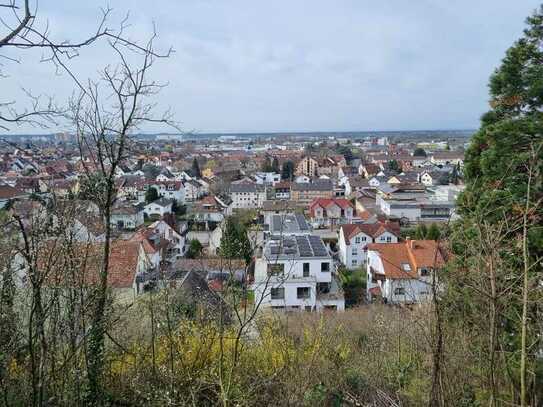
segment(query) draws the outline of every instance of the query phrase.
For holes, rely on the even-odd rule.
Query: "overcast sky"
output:
[[[115,25],[126,11],[130,10],[131,38],[145,39],[155,21],[160,37],[158,46],[173,46],[176,52],[169,59],[160,61],[152,72],[153,77],[170,84],[161,94],[161,107],[171,107],[186,131],[210,132],[337,131],[354,131],[476,128],[480,116],[488,107],[487,78],[500,61],[506,50],[522,33],[525,18],[540,4],[540,0],[275,0],[176,0],[146,1],[110,0],[109,5],[114,8],[111,24]],[[65,76],[58,77],[50,64],[39,63],[40,53],[26,54],[21,65],[4,65],[11,78],[0,81],[1,98],[19,98],[21,86],[55,95],[61,100],[68,97],[75,85]],[[99,7],[106,3],[95,1],[41,0],[39,17],[48,20],[54,38],[80,39],[93,30],[99,18]],[[81,78],[92,76],[103,65],[114,62],[102,45],[95,45],[84,50],[72,67]],[[12,132],[20,133],[33,130],[19,127]]]

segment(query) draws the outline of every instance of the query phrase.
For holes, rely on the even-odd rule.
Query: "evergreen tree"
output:
[[[199,240],[195,239],[191,239],[189,243],[189,247],[186,254],[186,257],[190,259],[194,259],[199,257],[202,251],[203,247]]]
[[[293,162],[289,160],[290,161],[285,161],[282,166],[281,174],[281,178],[284,180],[292,180],[294,175],[294,164]]]
[[[543,207],[540,203],[543,196],[543,31],[543,6],[528,19],[524,35],[509,48],[501,64],[490,77],[490,110],[482,116],[480,130],[474,135],[466,154],[463,176],[466,188],[457,203],[461,220],[454,225],[452,247],[455,255],[453,273],[448,280],[448,300],[461,312],[457,316],[477,330],[479,346],[475,353],[484,354],[482,379],[488,383],[487,391],[491,399],[522,406],[535,405],[542,398],[541,379],[542,364],[535,355],[534,349],[541,349],[540,327],[537,322],[541,316],[535,304],[541,304],[540,292],[535,288],[539,281],[537,262],[543,255]],[[515,394],[505,392],[501,381],[509,383]]]
[[[191,170],[193,176],[199,178],[201,178],[201,172],[199,164],[196,158],[194,158],[192,163]]]
[[[397,160],[393,159],[388,162],[388,169],[397,172],[401,172],[401,167]]]
[[[431,240],[437,240],[439,239],[441,234],[440,231],[440,230],[436,223],[432,223],[428,229],[426,233],[426,234],[425,238]]]
[[[266,156],[265,160],[262,162],[261,171],[264,172],[271,172],[272,170],[272,164],[269,156]]]
[[[146,192],[145,195],[145,199],[146,203],[148,203],[153,202],[159,198],[159,194],[156,188],[152,187],[149,187]]]
[[[277,157],[274,157],[271,166],[271,172],[278,173],[280,172],[280,165],[278,160]]]
[[[418,225],[417,226],[415,232],[415,238],[419,240],[425,240],[428,233],[428,229],[426,225],[427,224],[422,223]]]
[[[543,165],[543,118],[543,5],[537,13],[527,19],[528,26],[523,37],[508,50],[502,64],[493,74],[490,79],[491,110],[482,117],[482,126],[474,136],[466,154],[464,175],[466,190],[460,202],[460,212],[466,213],[475,209],[491,206],[501,209],[493,214],[498,218],[502,218],[505,212],[509,215],[514,215],[514,206],[523,204],[526,196],[528,175],[527,168],[532,148],[538,152],[539,172]],[[534,199],[543,195],[543,183],[537,182],[531,187]],[[543,247],[539,237],[538,253],[543,253]],[[537,215],[542,216],[543,210],[540,205]],[[541,230],[533,232],[532,237],[541,234]]]
[[[231,218],[227,218],[221,239],[219,250],[219,255],[226,259],[232,259],[243,258],[248,265],[252,258],[253,251],[247,235],[247,231],[245,227],[242,223],[236,222]]]
[[[418,157],[427,157],[427,153],[426,152],[424,149],[419,147],[420,148],[416,148],[413,153],[413,156]]]

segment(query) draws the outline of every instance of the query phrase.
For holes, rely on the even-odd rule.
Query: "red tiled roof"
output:
[[[7,185],[0,185],[0,199],[10,199],[23,194],[20,190],[11,186]]]
[[[314,217],[314,211],[316,207],[320,207],[326,209],[333,205],[336,205],[343,209],[352,208],[354,209],[353,204],[349,200],[341,198],[315,198],[311,203],[309,207],[311,216]]]
[[[444,259],[441,248],[435,240],[409,240],[399,243],[369,244],[366,249],[378,252],[382,261],[385,275],[386,278],[393,279],[409,279],[418,278],[418,268],[425,267],[438,268],[444,264]],[[401,265],[407,263],[410,267],[410,271],[405,270]]]
[[[91,286],[97,284],[102,263],[103,249],[103,244],[81,244],[65,252],[63,246],[49,241],[40,251],[38,262],[38,266],[49,284],[57,286],[68,286],[72,285]],[[139,257],[140,242],[119,240],[111,242],[107,283],[110,288],[128,288],[132,286],[137,272]]]
[[[364,233],[370,237],[375,238],[386,232],[388,232],[398,237],[400,236],[399,229],[399,225],[395,223],[387,223],[377,222],[379,223],[367,224],[349,224],[341,226],[347,245],[349,245],[351,238],[355,236],[360,233]]]

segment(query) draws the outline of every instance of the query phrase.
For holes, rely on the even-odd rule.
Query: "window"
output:
[[[358,244],[361,242],[361,238],[360,237],[356,237],[355,239],[355,243]]]
[[[303,277],[309,277],[310,275],[310,263],[303,263]]]
[[[284,272],[284,264],[268,264],[268,265],[267,269],[268,275],[282,275]]]
[[[300,299],[306,299],[310,298],[310,287],[298,287],[297,290],[297,298]]]
[[[305,306],[304,308],[306,312],[312,312],[312,306]]]
[[[285,289],[282,287],[278,287],[280,288],[271,288],[271,299],[274,300],[279,300],[284,299],[284,293]]]
[[[329,272],[330,270],[330,265],[327,261],[326,263],[321,263],[321,272]]]
[[[419,270],[420,276],[428,276],[430,274],[431,270],[431,268],[425,267],[420,267]]]
[[[357,265],[357,260],[355,259],[352,260],[352,265],[355,266]]]
[[[403,271],[408,272],[412,271],[411,270],[411,267],[409,263],[402,263],[401,266]]]
[[[386,239],[387,243],[391,243],[392,239],[392,237],[391,236],[387,236]]]
[[[326,294],[330,292],[331,287],[331,283],[317,283],[317,287],[316,287],[318,295],[319,294]]]
[[[354,256],[358,255],[358,252],[356,247],[353,247],[352,250],[352,255]]]
[[[405,295],[405,288],[401,287],[399,287],[394,289],[394,295]]]

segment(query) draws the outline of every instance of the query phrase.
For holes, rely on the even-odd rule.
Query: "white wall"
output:
[[[330,258],[281,260],[269,259],[269,264],[283,264],[284,268],[284,274],[282,275],[268,277],[267,271],[268,265],[268,261],[264,258],[258,258],[255,267],[255,281],[253,285],[253,289],[255,293],[255,302],[258,303],[262,299],[261,307],[293,307],[297,306],[302,308],[310,306],[315,309],[320,309],[327,305],[336,305],[338,310],[344,309],[344,301],[340,300],[318,303],[316,292],[318,282],[331,283],[332,279],[333,262]],[[271,300],[271,288],[281,287],[285,289],[284,299]],[[310,287],[310,297],[306,299],[301,299],[297,297],[297,289],[300,287]],[[309,263],[309,277],[303,277],[303,263]],[[321,272],[321,263],[329,263],[329,272]]]

